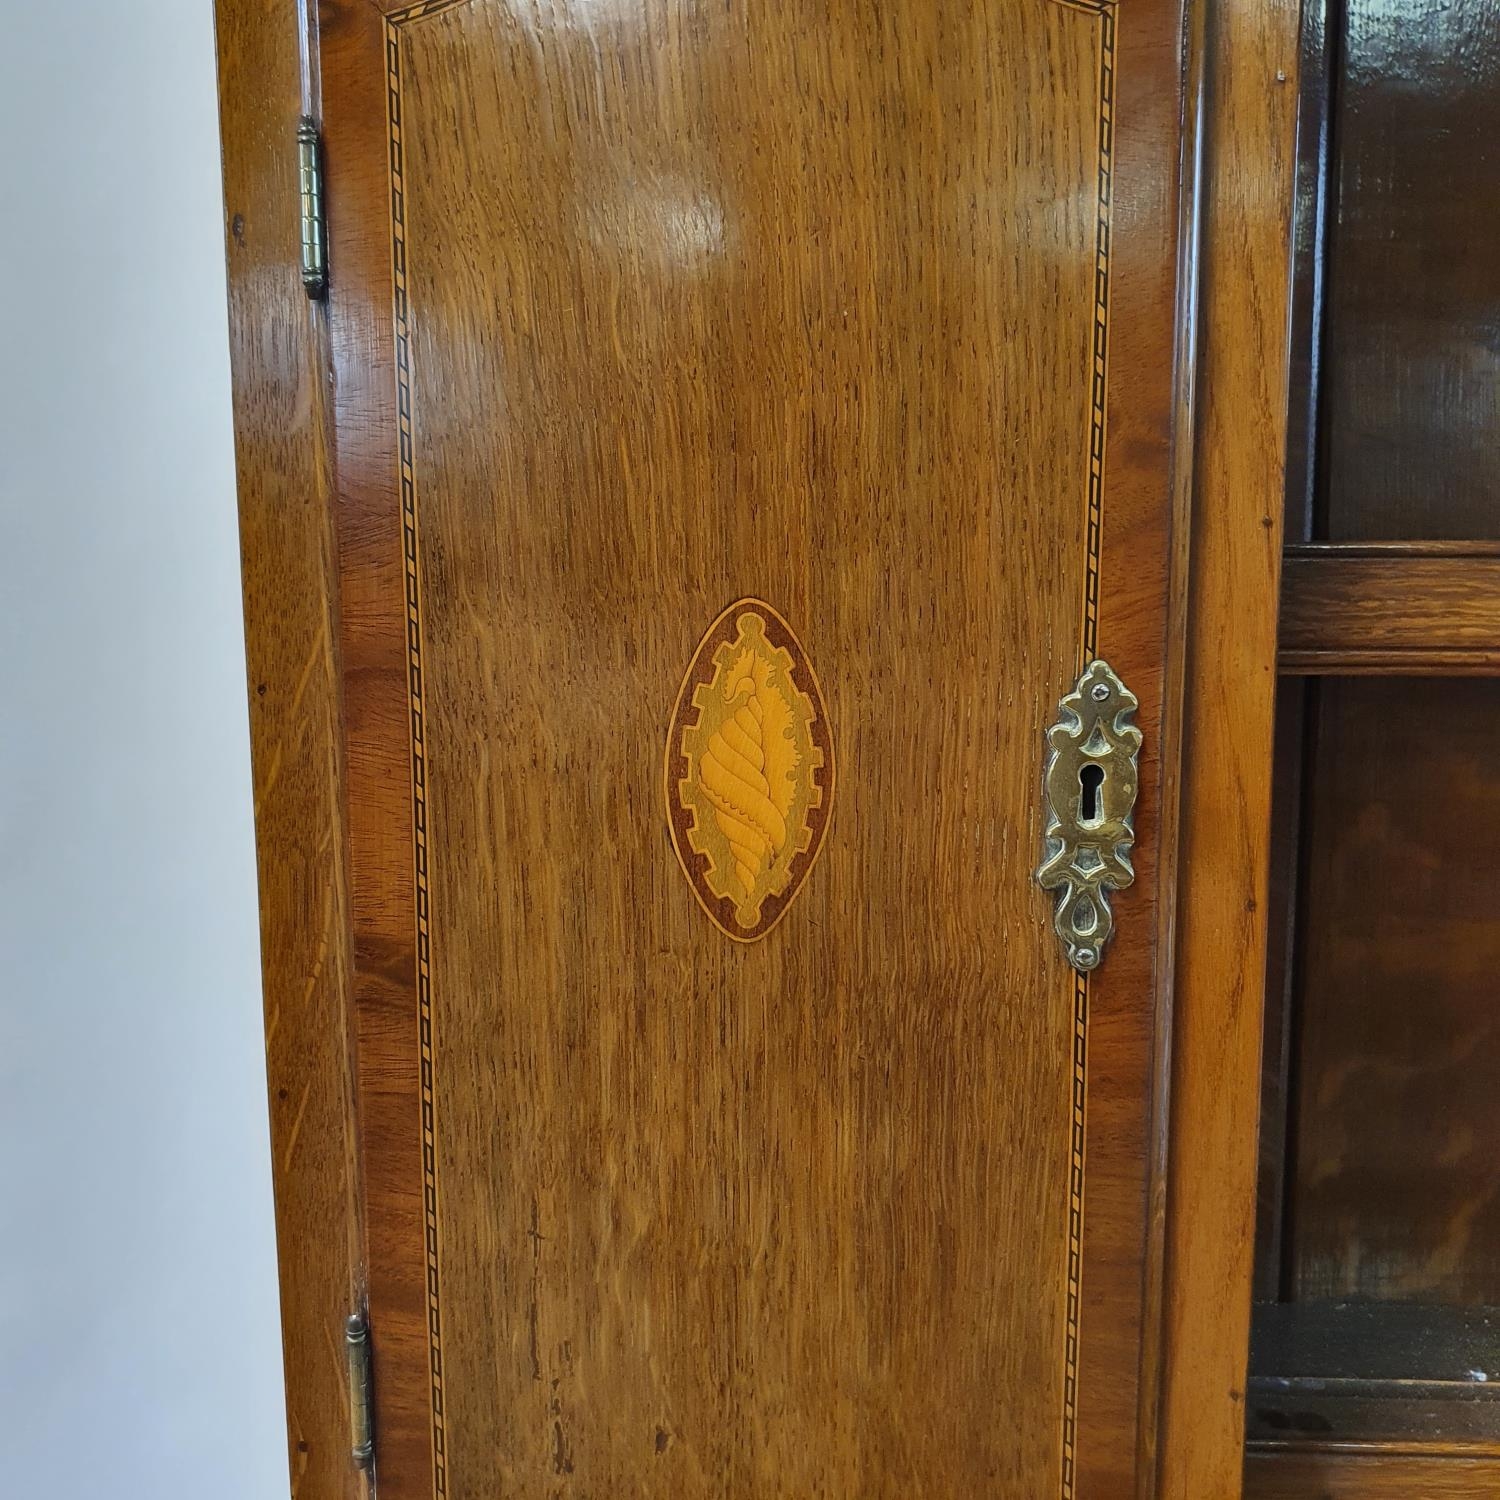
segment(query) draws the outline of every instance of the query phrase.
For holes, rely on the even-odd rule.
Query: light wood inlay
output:
[[[834,754],[822,695],[810,663],[788,624],[765,602],[746,598],[729,607],[707,631],[686,673],[668,733],[663,781],[667,816],[679,862],[705,910],[721,931],[738,942],[763,937],[785,914],[820,851],[832,810]]]

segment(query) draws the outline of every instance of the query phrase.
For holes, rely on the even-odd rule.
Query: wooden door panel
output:
[[[1179,25],[1170,5],[1143,5],[1128,47],[1112,6],[1020,0],[789,11],[784,5],[439,0],[381,14],[362,3],[326,5],[323,17],[359,1065],[383,1494],[797,1496],[1122,1494],[1134,1481],[1148,1321],[1163,675],[1170,563]],[[715,617],[741,598],[762,599],[789,626],[817,677],[839,775],[819,858],[783,919],[755,943],[732,942],[702,908],[671,847],[661,770],[684,672]],[[1134,888],[1116,898],[1119,938],[1087,983],[1068,968],[1032,874],[1041,848],[1041,733],[1087,657],[1103,652],[1139,696],[1145,744]]]
[[[461,1495],[568,1483],[584,1494],[956,1494],[982,1474],[1016,1486],[1056,1450],[1067,1255],[1068,979],[1027,876],[1037,848],[1036,751],[1050,699],[1075,665],[1085,553],[1056,492],[1084,493],[1092,320],[1093,143],[1086,91],[1051,88],[1052,67],[1088,79],[1095,27],[1056,7],[894,22],[895,13],[796,25],[769,14],[648,12],[644,21],[552,32],[538,70],[528,29],[466,4],[402,29],[402,88],[431,883],[440,1267],[450,1484]],[[849,775],[822,863],[784,929],[749,950],[725,945],[664,855],[656,769],[684,664],[724,602],[764,595],[805,634]],[[664,108],[656,77],[677,46],[692,60],[678,108]],[[1067,150],[1023,157],[1034,113]],[[957,142],[938,156],[922,120],[938,107]],[[1047,521],[1016,536],[1009,508]],[[1015,1285],[1056,1289],[1017,1308]]]

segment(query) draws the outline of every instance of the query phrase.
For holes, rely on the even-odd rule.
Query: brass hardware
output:
[[[352,1440],[352,1459],[359,1468],[367,1468],[372,1464],[374,1451],[373,1436],[371,1361],[368,1324],[364,1316],[357,1313],[346,1318],[345,1334]]]
[[[328,281],[327,254],[323,199],[321,136],[316,122],[305,116],[299,123],[297,135],[298,149],[301,226],[301,278],[308,297],[318,299],[326,293]]]
[[[1074,968],[1084,973],[1097,967],[1114,928],[1107,892],[1128,886],[1135,878],[1129,855],[1134,841],[1132,818],[1138,787],[1138,757],[1143,734],[1131,721],[1139,702],[1104,660],[1095,660],[1085,669],[1074,690],[1060,700],[1060,720],[1046,732],[1050,749],[1045,772],[1047,819],[1043,861],[1036,875],[1041,888],[1058,893],[1053,925]]]

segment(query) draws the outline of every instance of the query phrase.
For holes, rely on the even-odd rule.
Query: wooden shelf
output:
[[[1248,1439],[1279,1448],[1357,1449],[1367,1445],[1500,1458],[1500,1356],[1497,1352],[1500,1309],[1387,1302],[1256,1303],[1251,1346],[1247,1408]]]
[[[1253,1444],[1247,1449],[1244,1500],[1372,1500],[1471,1500],[1500,1493],[1500,1459],[1398,1454],[1380,1450],[1364,1452],[1298,1451]]]
[[[1287,548],[1282,581],[1279,668],[1285,674],[1500,675],[1500,543],[1465,543],[1307,544]]]

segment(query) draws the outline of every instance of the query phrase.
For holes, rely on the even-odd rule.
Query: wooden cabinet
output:
[[[1500,276],[1482,231],[1500,199],[1500,164],[1492,140],[1500,60],[1487,7],[1351,3],[1307,11],[1304,46],[1296,381],[1282,618],[1271,983],[1268,995],[1255,1319],[1248,1404],[1251,1495],[1486,1495],[1500,1487],[1500,1226],[1496,1213],[1500,1041],[1494,1015],[1500,813],[1491,772],[1500,719],[1495,368]]]
[[[261,0],[220,0],[226,204],[293,1468],[302,1494],[416,1497],[1089,1497],[1232,1494],[1240,1472],[1266,902],[1296,60],[1292,6],[1147,0],[968,0],[813,8],[687,0],[326,0],[303,27]],[[338,1351],[351,1312],[369,1332],[374,1467],[353,1467]],[[298,250],[325,245],[327,297],[303,295]],[[1070,738],[1083,762],[1074,782],[1043,765]]]

